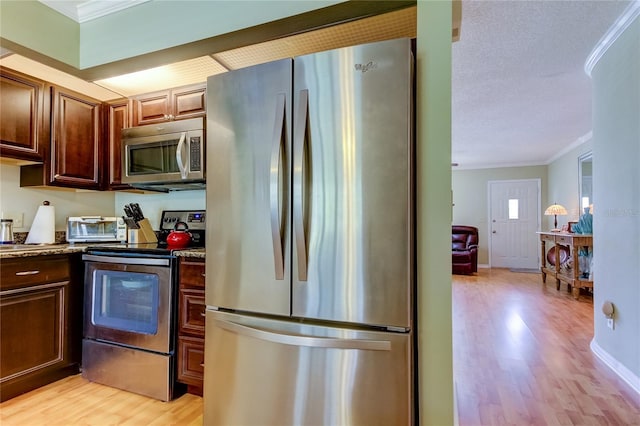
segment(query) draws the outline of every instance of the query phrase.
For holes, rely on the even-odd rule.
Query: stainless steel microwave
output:
[[[204,187],[205,177],[205,118],[195,118],[122,129],[122,182],[139,188],[163,191],[186,189],[198,189]]]

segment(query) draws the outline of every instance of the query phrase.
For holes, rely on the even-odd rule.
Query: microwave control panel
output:
[[[190,138],[190,163],[189,167],[191,172],[197,172],[201,170],[201,140],[200,136],[194,136]]]

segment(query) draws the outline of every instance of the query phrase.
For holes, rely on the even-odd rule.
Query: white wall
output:
[[[13,213],[24,213],[24,224],[22,228],[14,227],[14,232],[28,232],[35,216],[38,207],[44,200],[48,201],[55,207],[56,219],[56,231],[62,231],[66,230],[66,218],[70,216],[87,215],[114,215],[114,193],[110,192],[62,190],[38,188],[20,188],[19,184],[20,178],[18,166],[12,165],[0,164],[0,210],[6,214]]]
[[[555,202],[564,206],[568,210],[568,215],[562,218],[562,225],[569,221],[578,221],[581,211],[579,211],[579,175],[578,158],[583,154],[592,150],[593,146],[592,140],[590,139],[566,153],[548,165],[548,188],[547,197],[549,205]],[[546,220],[547,229],[551,229],[553,222],[553,216],[548,216]]]
[[[607,51],[592,71],[594,111],[593,115],[594,205],[594,315],[595,335],[592,347],[602,350],[614,368],[635,383],[637,389],[640,393],[640,17],[636,17],[632,24]],[[615,306],[615,330],[607,328],[606,319],[601,312],[603,301],[611,301]]]

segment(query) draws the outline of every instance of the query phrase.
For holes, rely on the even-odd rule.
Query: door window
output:
[[[143,334],[157,334],[158,324],[159,276],[151,274],[103,270],[96,270],[94,274],[92,321],[94,325]]]

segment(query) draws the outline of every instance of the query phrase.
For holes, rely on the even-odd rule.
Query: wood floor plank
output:
[[[558,292],[553,284],[543,285],[539,274],[515,273],[505,269],[481,269],[476,276],[453,275],[453,327],[454,377],[460,425],[609,425],[640,425],[640,396],[618,377],[591,352],[589,345],[593,337],[593,306],[591,297],[587,294],[575,300],[563,285]]]
[[[123,425],[137,426],[144,425],[161,425],[202,426],[203,398],[188,393],[170,402],[163,402],[132,393],[90,382],[77,375],[72,376],[4,402],[0,406],[0,425],[5,426],[58,426],[85,425],[90,426]]]

